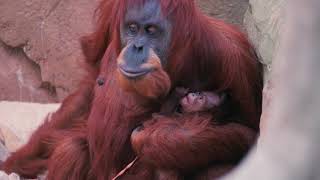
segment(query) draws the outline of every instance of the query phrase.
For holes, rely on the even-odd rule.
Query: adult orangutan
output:
[[[87,61],[88,75],[82,82],[76,92],[65,99],[60,109],[56,112],[33,134],[28,143],[6,160],[1,168],[8,172],[15,172],[25,177],[34,177],[48,168],[48,180],[100,180],[111,179],[130,162],[138,156],[138,161],[120,179],[211,179],[219,176],[237,164],[255,141],[261,112],[262,72],[254,50],[244,35],[235,28],[220,21],[204,15],[197,9],[193,0],[104,0],[99,7],[100,18],[96,32],[83,40],[83,48]],[[170,114],[153,117],[152,114],[159,112],[162,104],[170,99],[173,90],[178,87],[183,87],[195,92],[208,91],[226,95],[221,105],[208,112],[185,113],[180,116]]]

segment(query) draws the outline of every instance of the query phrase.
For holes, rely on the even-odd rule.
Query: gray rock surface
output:
[[[280,46],[279,42],[280,42],[283,30],[282,27],[286,24],[285,13],[285,7],[288,1],[284,0],[249,0],[250,6],[245,15],[244,21],[244,25],[252,42],[255,46],[259,54],[260,54],[262,63],[265,65],[265,84],[263,92],[263,109],[260,126],[262,135],[265,131],[264,130],[269,122],[267,120],[270,116],[271,110],[270,105],[273,101],[274,91],[274,82],[279,76],[273,72],[272,79],[271,76],[273,67],[274,60]]]
[[[262,58],[262,62],[266,65],[266,80],[268,80],[272,67],[272,62],[277,51],[279,46],[279,38],[281,35],[281,28],[285,22],[284,19],[285,15],[284,14],[284,5],[286,4],[286,0],[249,0],[250,5],[249,8],[245,15],[244,21],[244,25],[248,33],[249,37],[257,49]]]
[[[196,1],[201,9],[206,13],[211,16],[224,20],[227,22],[240,26],[242,26],[243,22],[244,15],[246,11],[248,8],[248,0],[196,0]]]

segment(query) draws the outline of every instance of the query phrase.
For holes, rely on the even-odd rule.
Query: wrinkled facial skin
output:
[[[189,112],[187,113],[195,112],[206,111],[210,109],[211,108],[218,106],[222,103],[225,98],[225,95],[219,96],[218,94],[211,92],[206,91],[204,92],[190,93],[186,96],[181,99],[180,103],[182,107],[183,112]]]
[[[123,61],[119,67],[120,71],[128,78],[135,78],[140,77],[147,74],[153,70],[151,67],[146,67],[141,65],[148,63],[151,49],[159,58],[161,65],[164,66],[167,62],[167,55],[169,47],[171,35],[171,27],[169,21],[163,17],[161,10],[161,6],[157,0],[151,0],[146,2],[143,6],[134,6],[129,9],[128,10],[122,23],[120,29],[121,40],[121,44],[123,49]]]

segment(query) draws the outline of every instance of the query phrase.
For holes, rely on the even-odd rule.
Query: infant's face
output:
[[[182,107],[184,112],[194,112],[203,111],[208,109],[207,104],[207,100],[203,93],[199,92],[195,93],[190,93],[186,96],[181,99],[180,103]]]
[[[218,106],[224,101],[225,97],[225,95],[222,95],[221,97],[216,93],[208,91],[202,91],[204,92],[190,93],[186,95],[186,96],[181,99],[180,104],[182,107],[182,111],[185,112],[193,112],[206,111],[214,107]]]

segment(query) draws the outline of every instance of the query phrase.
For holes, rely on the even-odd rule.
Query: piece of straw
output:
[[[115,180],[126,173],[135,163],[138,159],[138,157],[136,157],[132,162],[128,164],[125,168],[118,173],[112,180]]]

